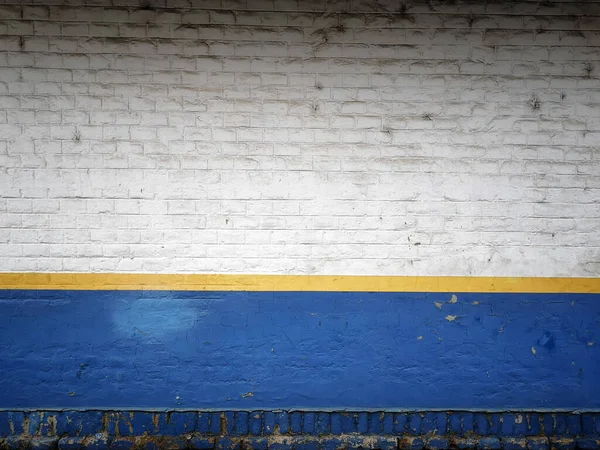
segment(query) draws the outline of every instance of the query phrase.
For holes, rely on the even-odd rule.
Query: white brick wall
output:
[[[432,275],[599,276],[600,263],[600,2],[566,1],[414,1],[407,5],[391,0],[202,0],[112,0],[38,1],[0,0],[0,271],[91,271]]]

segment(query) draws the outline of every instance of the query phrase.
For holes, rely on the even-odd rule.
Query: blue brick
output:
[[[216,412],[215,412],[211,414],[210,419],[210,431],[209,433],[216,436],[221,434],[221,414]],[[225,429],[222,431],[225,432],[226,431],[226,427],[224,426]]]
[[[285,434],[289,433],[291,425],[290,424],[290,415],[286,412],[284,411],[276,413],[276,414],[275,420],[276,418],[276,424],[279,428],[279,433],[281,434]]]
[[[441,437],[433,437],[427,440],[426,447],[430,450],[445,450],[449,448],[449,443],[448,439]]]
[[[422,450],[425,446],[425,440],[421,437],[407,437],[401,439],[399,443],[399,448],[405,450]]]
[[[5,437],[11,434],[10,426],[9,421],[9,413],[6,411],[0,411],[0,437]]]
[[[576,440],[572,438],[562,438],[556,437],[558,438],[550,438],[550,448],[553,450],[576,450]]]
[[[194,449],[203,450],[210,450],[214,449],[215,445],[214,438],[211,438],[194,436],[190,439],[189,444],[190,448]]]
[[[269,450],[286,450],[293,449],[294,447],[295,440],[290,437],[287,438],[279,439],[276,441],[269,441]]]
[[[341,450],[347,448],[346,442],[343,440],[339,438],[329,438],[327,439],[323,439],[321,442],[321,450]]]
[[[500,436],[514,436],[514,430],[513,432],[515,421],[515,414],[503,414],[501,423],[500,432]]]
[[[445,413],[431,412],[425,414],[423,418],[422,429],[422,434],[433,433],[433,434],[444,435],[446,432],[446,417]]]
[[[267,411],[265,412],[264,413],[264,429],[263,433],[266,435],[270,435],[274,433],[276,423],[275,414],[275,413],[271,411]]]
[[[232,435],[240,436],[241,435],[248,435],[248,428],[249,416],[248,412],[243,411],[239,411],[235,413],[235,418],[234,427]]]
[[[376,438],[375,447],[376,448],[380,450],[396,450],[398,443],[398,442],[397,438],[393,437],[380,436]]]
[[[59,450],[69,450],[80,449],[84,448],[84,437],[64,437],[59,440],[58,445]]]
[[[596,435],[596,431],[595,416],[592,414],[586,413],[582,415],[581,419],[582,423],[582,434],[586,436],[592,436]]]
[[[100,411],[88,411],[80,413],[79,419],[81,427],[80,430],[80,436],[84,436],[98,433],[103,431],[103,427],[104,413]]]
[[[350,450],[357,450],[362,449],[360,450],[367,448],[367,446],[365,442],[365,438],[364,436],[356,435],[352,435],[354,436],[349,436],[347,439],[347,448]]]
[[[408,417],[406,413],[398,413],[394,414],[394,434],[399,435],[406,433],[407,429]]]
[[[335,435],[339,435],[342,434],[342,414],[340,413],[332,413],[330,414],[331,426],[331,434]]]
[[[559,436],[564,436],[568,434],[567,427],[567,419],[565,415],[563,414],[556,414],[554,415],[555,423],[555,429],[553,434],[555,434]]]
[[[29,448],[30,442],[30,438],[21,436],[8,436],[4,441],[7,448],[12,450],[13,449],[25,449]]]
[[[205,434],[209,434],[211,430],[210,422],[211,420],[211,413],[207,412],[201,412],[199,413],[198,413],[196,429],[199,433]]]
[[[52,450],[56,449],[58,444],[59,438],[57,437],[36,437],[31,440],[30,447],[31,450]]]
[[[367,434],[369,430],[369,413],[365,412],[359,412],[357,415],[357,429],[358,433],[363,434]]]
[[[39,434],[43,417],[43,413],[37,412],[31,412],[26,414],[27,419],[28,423],[28,434],[35,435]]]
[[[554,425],[554,419],[551,414],[540,414],[540,420],[543,434],[550,435],[551,435],[555,434]]]
[[[385,435],[389,435],[394,434],[394,414],[392,413],[384,413],[383,419],[382,422],[382,433]]]
[[[514,414],[510,413],[503,413],[502,418],[500,429],[500,435],[510,437],[525,436],[527,435],[528,427],[527,418],[525,414],[519,413]]]
[[[263,434],[263,422],[262,413],[258,412],[253,412],[249,417],[249,430],[250,434],[257,436]]]
[[[110,441],[103,433],[98,433],[91,438],[92,439],[88,438],[86,442],[86,450],[105,450],[109,449],[109,445]]]
[[[473,438],[468,437],[470,438],[460,438],[454,439],[454,443],[456,447],[460,450],[470,450],[476,448],[477,444],[477,441]]]
[[[515,436],[526,436],[529,428],[527,417],[525,414],[516,414],[513,425],[513,432]]]
[[[325,435],[330,433],[330,414],[325,412],[317,413],[316,429],[317,435]]]
[[[528,426],[526,436],[536,436],[542,434],[541,425],[541,418],[539,414],[535,413],[527,416]]]
[[[130,440],[124,439],[116,439],[111,442],[110,447],[111,450],[129,450],[133,448],[134,444],[134,442]]]
[[[268,439],[264,437],[252,437],[243,439],[243,446],[244,450],[268,450]]]
[[[568,414],[566,417],[567,422],[568,434],[572,436],[582,435],[581,416],[576,414]]]
[[[495,436],[500,434],[501,418],[501,414],[497,413],[491,413],[493,414],[489,414],[490,427],[489,431],[491,435],[495,435]]]
[[[298,412],[294,412],[290,414],[291,431],[295,434],[300,434],[302,431],[302,424],[303,420],[302,413]]]
[[[469,433],[473,433],[476,431],[475,422],[475,415],[471,412],[465,412],[461,414],[462,416],[462,435],[468,434]]]
[[[227,411],[223,413],[222,412],[222,417],[224,417],[225,418],[224,423],[226,429],[225,430],[224,434],[228,435],[232,435],[234,433],[235,423],[235,412],[231,411]],[[221,430],[221,433],[223,433],[223,430]]]
[[[420,414],[416,413],[412,413],[408,415],[408,433],[411,435],[416,436],[421,434],[422,426],[422,418]]]
[[[197,414],[192,412],[171,412],[167,413],[162,413],[158,415],[158,427],[155,431],[155,434],[167,436],[180,436],[186,433],[190,433],[196,431],[196,426]]]
[[[12,428],[14,434],[17,435],[25,433],[26,430],[24,429],[25,415],[23,412],[9,412],[8,415],[9,423]]]
[[[526,439],[508,438],[503,438],[502,441],[502,445],[504,450],[527,450],[527,443]]]
[[[107,431],[109,436],[115,436],[117,433],[117,426],[120,414],[116,413],[107,413]],[[58,430],[58,421],[60,420],[64,422],[65,417],[57,417],[57,434],[61,434]]]
[[[531,450],[547,450],[549,447],[549,442],[547,437],[531,437],[527,439],[528,449]]]
[[[368,414],[368,433],[376,435],[381,433],[381,417],[382,413],[378,412],[372,412]]]
[[[42,421],[40,425],[40,435],[45,436],[55,435],[56,433],[55,425],[56,421],[56,415],[52,413],[48,414],[45,414]]]
[[[497,437],[483,437],[478,440],[478,449],[483,450],[499,450],[503,447],[500,441]]]
[[[482,436],[486,436],[491,434],[491,428],[487,413],[486,414],[477,413],[479,414],[475,414],[475,422],[476,428],[475,430],[478,435]]]
[[[316,431],[316,417],[315,413],[309,412],[304,412],[303,415],[302,431],[306,434],[314,435]]]
[[[462,414],[460,413],[450,413],[448,416],[448,429],[449,433],[456,435],[460,435],[462,432]]]
[[[347,413],[345,412],[341,414],[341,431],[345,434],[349,433],[353,433],[357,431],[356,422],[356,415],[353,413]]]
[[[239,450],[241,449],[241,445],[240,441],[231,439],[232,438],[226,437],[221,437],[216,439],[215,444],[215,449],[220,450]]]
[[[145,433],[153,433],[155,429],[152,413],[136,412],[134,413],[121,413],[118,424],[119,428],[119,433],[123,436],[137,436],[142,435]],[[91,433],[82,433],[82,435],[89,434]]]
[[[317,439],[311,438],[302,438],[298,440],[297,440],[294,446],[294,450],[319,450],[319,442]]]
[[[600,441],[590,438],[580,438],[576,440],[576,448],[582,450],[597,450],[600,446]]]

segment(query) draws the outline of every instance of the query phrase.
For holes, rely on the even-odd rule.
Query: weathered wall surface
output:
[[[0,9],[0,268],[5,271],[86,271],[429,275],[596,276],[599,270],[599,217],[600,35],[599,2],[479,2],[275,1],[204,1],[191,8],[188,1],[150,2],[127,1],[29,2],[4,0]]]
[[[0,1],[0,273],[0,298],[0,410],[0,438],[9,434],[15,447],[33,436],[76,439],[64,449],[126,435],[167,433],[172,410],[195,410],[173,418],[177,432],[196,433],[199,448],[237,448],[245,435],[267,436],[268,411],[302,409],[275,438],[243,444],[255,448],[282,448],[281,436],[300,436],[297,448],[317,448],[313,434],[387,435],[390,441],[345,437],[321,448],[376,446],[423,448],[423,435],[532,437],[504,448],[546,448],[550,437],[570,436],[559,448],[597,447],[600,434],[598,372],[600,365],[600,2],[304,1],[285,0],[130,1]],[[210,422],[200,422],[199,408],[211,409]],[[500,448],[499,439],[479,443],[480,448]],[[49,414],[53,408],[92,410]],[[446,448],[450,441],[441,439],[428,448]],[[500,415],[511,408],[526,415]]]

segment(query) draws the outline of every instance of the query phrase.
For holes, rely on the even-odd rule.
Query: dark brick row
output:
[[[296,436],[301,435],[316,436],[352,434],[377,436],[378,435],[404,437],[430,435],[445,437],[478,435],[483,436],[512,437],[552,436],[567,437],[600,436],[600,413],[571,414],[567,413],[483,413],[461,412],[425,412],[401,413],[379,412],[242,411],[204,412],[135,412],[75,411],[51,412],[47,411],[27,412],[0,412],[0,437],[17,436],[60,436],[81,437],[103,433],[109,436],[180,436],[190,432],[206,436]]]
[[[102,450],[172,449],[177,450],[191,449],[218,450],[341,450],[368,449],[391,450],[439,450],[452,449],[465,450],[469,449],[488,450],[588,450],[600,448],[600,440],[589,438],[575,438],[543,437],[517,438],[504,437],[500,438],[494,436],[480,437],[474,436],[469,438],[433,436],[407,437],[352,435],[328,436],[284,436],[258,437],[254,436],[238,437],[210,437],[192,434],[177,437],[155,436],[124,437],[111,439],[103,433],[91,436],[81,437],[40,437],[14,436],[0,440],[0,449],[63,450],[93,449]]]

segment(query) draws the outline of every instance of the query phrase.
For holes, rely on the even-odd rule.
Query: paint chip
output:
[[[474,301],[473,300],[472,305],[478,305],[481,303],[478,301]]]
[[[457,299],[458,300],[456,295],[454,294],[453,293],[449,302],[450,303],[452,304],[457,303]]]
[[[520,424],[521,424],[523,420],[523,416],[521,414],[517,414],[515,418],[515,423]]]
[[[420,336],[416,339],[418,340],[422,340],[423,338],[423,336]]]
[[[594,342],[588,342],[587,346],[588,345],[589,346],[593,346],[594,344]]]
[[[451,322],[456,320],[458,316],[454,315],[448,315],[444,318],[448,321]]]
[[[253,392],[249,392],[245,394],[242,394],[241,397],[244,398],[253,397],[254,395],[254,393]]]
[[[537,355],[535,354],[537,353],[535,347],[531,347],[531,351],[533,355]]]
[[[441,302],[434,302],[435,306],[439,309],[441,310],[443,305]]]

